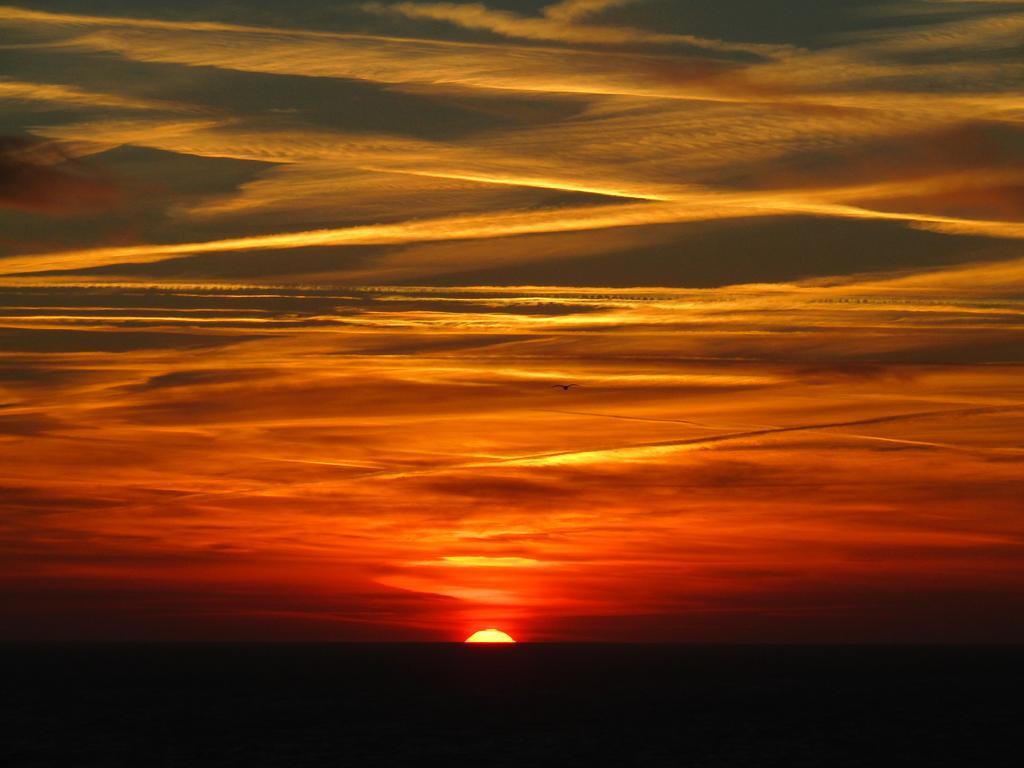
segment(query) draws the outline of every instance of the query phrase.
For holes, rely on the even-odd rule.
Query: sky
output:
[[[219,1],[27,0],[0,11],[0,637],[29,640],[274,640],[453,641],[490,626],[529,641],[748,642],[1024,642],[1024,2],[985,0],[492,0],[488,2]]]

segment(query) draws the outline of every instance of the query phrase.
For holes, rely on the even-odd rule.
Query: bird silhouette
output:
[[[559,388],[564,391],[568,391],[571,387],[577,387],[580,385],[574,384],[556,384],[551,386],[554,388]]]

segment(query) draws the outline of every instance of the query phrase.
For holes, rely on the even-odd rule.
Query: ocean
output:
[[[474,766],[808,766],[1021,766],[1024,647],[737,646],[540,644],[494,646],[445,644],[108,644],[0,646],[2,744],[0,766],[136,768],[467,765]]]

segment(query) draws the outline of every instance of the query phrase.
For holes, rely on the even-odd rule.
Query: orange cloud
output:
[[[1018,308],[1005,302],[937,301],[938,293],[910,298],[895,280],[852,302],[846,286],[751,287],[717,291],[608,291],[485,288],[352,292],[256,289],[112,291],[108,288],[21,291],[23,310],[5,309],[0,346],[35,333],[31,350],[0,361],[0,455],[6,470],[0,550],[33,585],[0,571],[0,588],[20,605],[60,583],[90,584],[86,604],[98,615],[116,598],[129,618],[147,596],[175,594],[182,615],[211,616],[244,636],[243,614],[272,613],[281,628],[309,637],[308,620],[328,622],[338,637],[353,637],[352,621],[370,636],[441,637],[464,622],[499,615],[524,633],[565,638],[564,616],[600,617],[600,636],[620,636],[632,615],[662,616],[648,637],[717,636],[708,615],[755,621],[764,633],[783,633],[793,610],[803,615],[800,637],[828,637],[830,621],[861,622],[886,638],[876,605],[895,583],[913,591],[928,578],[938,592],[1019,594],[1021,419]],[[49,349],[38,334],[59,329],[62,347]],[[581,383],[570,394],[550,387],[551,380]],[[128,572],[139,594],[122,591]]]
[[[685,45],[712,51],[734,53],[738,52],[773,55],[789,50],[783,46],[730,42],[687,35],[660,33],[626,27],[602,26],[581,22],[584,18],[613,7],[625,5],[636,0],[571,0],[550,5],[544,8],[540,17],[529,17],[508,11],[491,9],[479,3],[421,2],[364,3],[361,7],[371,13],[392,13],[415,19],[446,21],[465,28],[485,30],[508,37],[569,43],[622,45],[643,43]]]

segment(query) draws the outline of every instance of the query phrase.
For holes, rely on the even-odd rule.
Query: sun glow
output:
[[[493,628],[488,628],[474,633],[465,640],[466,643],[515,643],[516,641],[511,636],[504,632]]]

